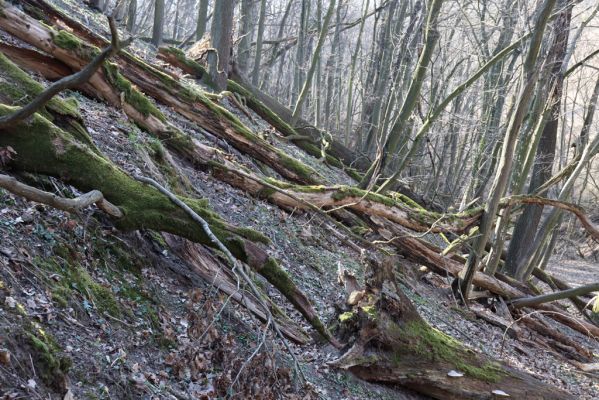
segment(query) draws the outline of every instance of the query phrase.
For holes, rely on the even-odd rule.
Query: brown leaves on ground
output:
[[[262,399],[266,400],[283,398],[294,399],[311,399],[310,395],[298,397],[290,369],[281,366],[274,353],[265,347],[252,357],[253,350],[259,345],[260,337],[249,342],[247,352],[240,352],[240,341],[249,339],[239,338],[230,333],[224,333],[222,328],[216,322],[220,317],[224,300],[213,297],[205,298],[197,288],[191,293],[187,318],[188,323],[187,334],[189,340],[167,356],[165,362],[179,379],[195,382],[195,398],[206,399],[227,397],[231,399]]]

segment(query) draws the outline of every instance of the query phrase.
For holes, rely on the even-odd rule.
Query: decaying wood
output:
[[[376,277],[367,279],[364,296],[354,305],[350,312],[343,314],[342,328],[355,334],[357,338],[350,349],[331,365],[349,370],[360,378],[373,382],[402,385],[437,399],[494,399],[493,391],[499,389],[508,394],[511,398],[524,399],[573,399],[571,395],[539,381],[533,377],[482,357],[468,349],[458,342],[431,327],[423,321],[410,301],[400,292],[394,292],[382,282],[377,288]]]
[[[413,229],[424,231],[431,231],[430,225],[423,224],[417,220],[406,220],[406,214],[377,203],[372,208],[372,202],[364,198],[352,196],[346,196],[340,200],[332,199],[332,193],[339,190],[334,188],[324,189],[325,193],[307,193],[287,188],[286,190],[293,191],[293,195],[319,207],[334,206],[346,206],[367,214],[371,214],[385,216],[397,223],[403,223]],[[222,152],[196,142],[194,146],[187,149],[188,157],[198,164],[202,164],[211,169],[217,178],[257,196],[265,193],[265,187],[259,183],[260,179],[248,179],[242,174],[234,173],[240,167],[229,160]],[[440,273],[455,276],[461,265],[451,259],[439,256],[430,246],[414,238],[408,239],[411,234],[406,231],[401,234],[404,238],[393,241],[407,257],[428,266]],[[521,297],[525,296],[523,292],[514,289],[509,285],[482,274],[477,274],[475,280],[476,285],[508,298]],[[561,310],[548,306],[550,311],[557,313],[553,317],[584,333],[591,332],[596,336],[599,332],[592,325],[584,323],[580,325],[576,320],[563,315]],[[305,205],[280,192],[265,196],[281,207],[294,207],[305,208]],[[444,225],[440,224],[431,230],[440,230]],[[221,169],[216,161],[227,167]],[[476,216],[469,216],[473,224]],[[450,265],[443,264],[449,259]]]
[[[554,341],[557,341],[558,345],[552,343],[552,347],[556,349],[559,352],[565,355],[568,359],[572,359],[581,362],[590,362],[593,358],[593,353],[589,349],[585,348],[564,334],[555,329],[550,327],[546,324],[533,316],[525,316],[518,320],[519,321],[541,334],[549,338]]]
[[[352,330],[358,338],[351,348],[333,364],[338,367],[349,369],[359,377],[372,381],[403,385],[440,399],[491,398],[493,389],[501,389],[514,398],[531,399],[568,399],[569,395],[541,383],[530,376],[494,363],[476,354],[427,325],[419,316],[411,302],[400,292],[386,287],[375,271],[365,290],[359,290],[355,279],[345,279],[353,297],[346,303],[352,306],[353,320],[345,329]],[[226,155],[186,137],[188,148],[171,147],[197,164],[211,169],[220,179],[244,190],[257,197],[264,197],[284,208],[346,208],[371,221],[373,229],[395,246],[407,257],[444,275],[456,276],[462,266],[454,259],[441,255],[431,246],[418,239],[412,232],[461,232],[477,223],[481,213],[465,213],[461,217],[438,215],[416,210],[385,198],[377,198],[370,193],[354,191],[350,188],[298,187],[279,182],[280,190],[273,191],[257,176],[234,172],[238,165],[227,159]],[[316,183],[319,179],[311,170],[297,164],[264,141],[259,140],[240,124],[202,94],[190,91],[171,77],[131,56],[119,57],[121,72],[145,92],[215,135],[222,137],[240,150],[268,164],[289,180],[302,183]],[[16,9],[7,10],[17,20],[11,23],[5,15],[0,15],[0,26],[22,39],[31,35],[29,43],[51,54],[75,72],[83,67],[85,60],[78,52],[54,45],[54,31],[18,13]],[[145,114],[128,102],[110,80],[105,71],[101,71],[90,78],[90,84],[103,100],[124,110],[132,119],[159,137],[169,139],[182,133],[168,123],[162,114]],[[196,245],[171,235],[165,235],[168,244],[202,276],[215,279],[221,271],[217,261]],[[262,300],[255,292],[253,298],[239,292],[232,274],[214,283],[265,321],[275,315],[274,309],[261,309]],[[477,272],[474,277],[474,285],[509,299],[523,297],[528,294],[508,283]],[[254,244],[242,240],[246,263],[272,282],[281,277],[265,270],[270,259],[266,252]],[[284,294],[316,329],[335,343],[321,324],[307,297],[294,286]],[[599,336],[599,329],[564,315],[559,308],[549,304],[533,304],[548,315],[581,332]],[[594,237],[599,232],[582,211],[568,204],[530,197],[506,199],[505,204],[541,202],[573,212]],[[186,231],[182,233],[175,228],[161,226],[162,221],[153,221],[152,229],[162,229],[194,239],[189,221],[166,205],[160,205],[174,215],[173,219],[183,224]],[[577,355],[586,350],[550,329],[545,333],[567,352],[570,346]],[[286,336],[299,343],[305,343],[305,338],[300,329],[281,322],[277,324]],[[49,174],[68,176],[69,169],[62,164],[55,170],[49,168]],[[548,327],[531,318],[529,324],[538,332]],[[449,376],[448,371],[464,369],[462,377]],[[186,208],[188,201],[169,195]],[[111,187],[111,196],[119,197],[115,187]],[[59,75],[62,67],[52,69],[53,75]],[[30,56],[24,64],[35,64]],[[321,137],[312,139],[312,143],[320,143]],[[127,204],[120,193],[119,203]],[[25,160],[20,166],[32,167]],[[53,151],[61,151],[62,143]],[[36,3],[44,3],[40,0],[26,1]],[[97,46],[100,38],[93,36]],[[25,28],[16,26],[28,22]],[[138,227],[130,223],[128,229]]]
[[[122,70],[114,72],[123,75],[112,79],[128,79],[147,94],[167,105],[211,133],[224,139],[239,150],[265,163],[286,178],[299,183],[317,183],[318,175],[313,169],[290,157],[247,129],[232,113],[214,103],[198,91],[193,91],[185,87],[168,75],[126,53],[116,58]],[[94,53],[95,48],[81,41],[73,48],[58,46],[55,39],[60,33],[45,25],[13,6],[7,5],[0,16],[0,27],[18,38],[58,59],[74,70],[80,70],[90,61],[83,56]],[[128,101],[127,96],[122,96],[120,88],[115,86],[105,70],[100,69],[89,81],[96,91],[96,95],[113,106],[120,108],[133,120],[141,126],[160,138],[166,140],[173,140],[173,136],[183,135],[167,122],[165,118],[156,108],[147,113]],[[103,39],[96,36],[94,43],[105,43]],[[136,97],[144,95],[137,91]],[[94,35],[88,31],[88,35]]]
[[[462,268],[463,264],[454,260],[449,257],[440,255],[442,249],[432,250],[431,245],[425,244],[412,233],[396,225],[390,223],[380,218],[371,217],[375,229],[382,230],[388,233],[383,235],[389,242],[396,246],[400,254],[420,265],[425,265],[433,271],[444,276],[457,277],[459,272]],[[599,327],[568,315],[560,308],[551,304],[539,304],[532,308],[546,312],[548,316],[585,335],[599,338]],[[527,297],[525,293],[514,287],[484,273],[476,272],[473,278],[473,285],[489,291],[506,299],[511,299]]]
[[[64,77],[49,86],[29,103],[12,114],[4,116],[0,118],[0,129],[27,118],[37,111],[56,95],[65,90],[77,87],[82,84],[87,82],[97,71],[104,62],[107,59],[128,45],[130,41],[122,42],[119,39],[115,21],[111,16],[108,20],[111,32],[111,44],[94,57],[89,64],[76,73]]]

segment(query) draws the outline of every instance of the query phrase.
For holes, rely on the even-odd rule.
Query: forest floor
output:
[[[57,399],[66,389],[74,399],[166,399],[209,398],[230,394],[231,382],[239,398],[342,399],[425,399],[404,389],[372,384],[356,379],[348,372],[331,368],[326,364],[338,356],[337,350],[317,338],[305,346],[291,345],[310,384],[298,385],[291,359],[279,340],[264,332],[264,326],[205,282],[188,279],[188,267],[169,251],[160,235],[152,232],[119,233],[94,211],[76,216],[24,201],[0,190],[0,399]],[[185,166],[183,161],[177,160],[200,196],[209,199],[211,207],[230,223],[255,228],[273,241],[269,250],[314,303],[317,312],[329,326],[334,326],[343,295],[336,278],[339,266],[352,271],[361,280],[360,254],[333,235],[329,227],[307,213],[287,212]],[[430,324],[478,351],[490,355],[573,394],[577,399],[599,399],[599,376],[584,372],[546,349],[518,341],[457,305],[450,293],[449,280],[429,272],[417,273],[418,266],[402,260],[399,275],[404,290]],[[97,146],[114,162],[126,171],[159,174],[151,166],[152,138],[132,124],[119,111],[76,93],[67,93],[78,99],[83,117]],[[262,132],[272,144],[317,169],[329,184],[351,182],[343,171],[327,166],[286,142],[279,140],[269,125],[254,114],[251,121],[226,100],[221,104],[234,112],[255,132]],[[277,174],[236,151],[169,110],[162,109],[177,126],[208,144],[227,150],[250,169]],[[554,261],[548,268],[566,279],[578,275],[582,284],[597,280],[598,264],[593,262],[583,269],[580,259]],[[101,18],[71,1],[54,1],[93,28],[100,29]],[[309,333],[311,329],[275,289],[266,289],[269,296]],[[560,329],[599,356],[599,343],[562,326]],[[56,191],[71,195],[73,190],[52,179],[45,183]],[[144,44],[138,43],[135,53],[145,55]],[[582,277],[583,270],[594,275]],[[268,285],[257,277],[263,288]]]

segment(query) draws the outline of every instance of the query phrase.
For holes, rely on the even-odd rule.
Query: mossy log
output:
[[[498,391],[504,392],[512,398],[532,400],[573,399],[568,393],[543,383],[534,377],[480,355],[469,349],[453,338],[435,329],[422,320],[412,303],[403,295],[383,286],[379,288],[367,287],[360,301],[349,311],[341,315],[341,328],[345,335],[354,335],[358,337],[347,352],[331,364],[336,367],[349,370],[361,379],[380,383],[401,385],[437,399],[450,400],[499,398]]]
[[[145,229],[171,233],[210,247],[215,246],[210,239],[187,214],[155,189],[137,182],[105,158],[55,125],[39,114],[35,114],[31,119],[0,133],[0,146],[12,146],[18,155],[10,166],[18,170],[57,177],[65,182],[85,191],[96,189],[101,191],[107,200],[119,208],[123,213],[123,217],[114,221],[117,228],[126,231]],[[311,325],[328,340],[330,336],[307,298],[275,260],[253,242],[268,242],[267,238],[252,230],[233,226],[220,219],[216,214],[209,209],[206,201],[188,198],[180,198],[191,208],[209,222],[212,231],[237,258],[248,265],[279,290],[302,314]],[[14,107],[0,105],[0,116],[15,111]]]
[[[172,132],[174,128],[168,124],[164,116],[137,88],[149,96],[170,107],[213,135],[220,137],[239,150],[268,165],[282,176],[294,182],[311,184],[319,182],[319,175],[314,169],[289,156],[252,132],[234,115],[208,98],[200,91],[185,86],[170,76],[130,54],[124,52],[116,58],[118,65],[107,63],[105,68],[90,81],[102,99],[114,106],[119,106],[121,93],[126,94],[122,107],[126,114],[144,128],[160,137],[178,135]],[[0,17],[0,27],[30,44],[52,55],[77,71],[90,60],[90,55],[98,51],[95,46],[104,46],[107,41],[42,1],[27,2],[41,8],[46,15],[75,28],[89,44],[73,34],[63,30],[57,31],[12,6],[5,6]]]
[[[248,170],[242,175],[243,168],[228,159],[226,155],[189,137],[171,130],[160,129],[156,132],[162,136],[166,147],[198,166],[211,170],[216,178],[243,190],[254,196],[263,198],[283,208],[290,209],[308,209],[308,203],[320,208],[343,208],[364,214],[381,216],[412,230],[423,232],[464,232],[478,222],[482,210],[472,210],[462,213],[448,215],[427,211],[406,197],[398,193],[393,198],[347,186],[332,187],[295,185],[267,178],[267,183],[280,188],[291,194],[291,196],[273,190],[261,183],[262,179]],[[15,62],[50,79],[56,78],[56,71],[65,71],[66,66],[61,70],[55,59],[46,60],[47,57],[35,52],[6,45],[4,48]],[[57,65],[47,76],[45,67],[49,61]],[[95,95],[93,89],[80,88],[91,96]],[[247,173],[255,177],[247,180]]]
[[[271,110],[251,92],[234,80],[229,79],[227,85],[227,90],[233,93],[240,95],[244,100],[247,106],[280,132],[280,133],[309,154],[320,159],[324,156],[324,160],[330,165],[340,168],[345,168],[345,165],[335,157],[327,152],[328,149],[322,150],[319,142],[308,136],[302,136],[290,125]],[[187,57],[183,51],[177,48],[171,47],[163,47],[158,49],[158,58],[183,71],[198,80],[202,80],[209,76],[204,66],[198,62]],[[352,170],[348,170],[347,172],[356,176]]]
[[[99,52],[98,48],[84,44],[75,36],[66,31],[56,31],[47,25],[31,17],[16,7],[3,2],[0,16],[0,27],[9,33],[59,60],[74,71],[80,71]],[[126,115],[143,128],[149,131],[158,137],[167,139],[182,134],[166,123],[166,119],[154,104],[150,101],[118,72],[118,68],[110,62],[105,62],[103,67],[91,77],[88,83],[95,96],[124,111]]]
[[[462,215],[441,217],[441,214],[411,209],[409,199],[400,198],[409,208],[399,211],[393,209],[395,202],[390,198],[365,192],[356,194],[353,188],[296,187],[279,182],[271,181],[280,187],[293,192],[295,196],[319,206],[345,206],[372,216],[382,216],[415,230],[426,231],[433,225],[433,231],[463,231],[476,221],[480,214],[477,210],[472,210]],[[280,192],[275,192],[259,184],[259,180],[248,180],[242,175],[233,173],[240,167],[232,163],[226,164],[227,160],[220,152],[198,143],[187,145],[192,139],[185,137],[178,137],[181,139],[168,141],[166,143],[198,164],[211,168],[218,178],[255,195],[264,197],[283,207],[298,207],[302,208],[302,204]],[[444,264],[446,259],[427,246],[404,231],[404,239],[397,239],[393,242],[407,257],[435,269],[444,274],[448,271],[454,275],[462,266],[455,262],[449,265]],[[491,277],[477,273],[476,285],[508,298],[522,297],[524,294],[511,286]],[[593,325],[587,324],[580,325],[577,321],[556,314],[555,318],[577,330],[598,330]],[[453,226],[444,226],[439,222],[443,219],[452,222]],[[555,306],[545,305],[550,311]],[[464,221],[453,217],[464,217]],[[397,202],[397,207],[402,202]]]
[[[371,217],[371,226],[397,248],[400,254],[419,265],[424,265],[440,275],[457,277],[463,266],[465,260],[456,256],[441,256],[442,250],[416,237],[406,230],[397,225],[376,217]],[[590,335],[599,339],[599,327],[584,321],[571,317],[563,312],[560,308],[552,304],[539,304],[531,308],[546,311],[549,317],[585,335]],[[526,297],[525,293],[517,288],[496,278],[481,272],[476,272],[473,279],[473,285],[482,289],[487,290],[506,299],[513,299]]]
[[[93,143],[84,126],[78,122],[79,115],[76,106],[54,97],[38,115],[0,132],[0,147],[11,146],[17,153],[16,159],[10,165],[17,170],[53,176],[57,177],[83,191],[100,190],[105,198],[121,210],[124,216],[115,220],[116,227],[126,230],[148,229],[175,234],[213,248],[214,243],[187,214],[154,188],[149,187],[133,179],[103,156]],[[268,238],[251,229],[235,227],[220,219],[218,215],[210,210],[205,200],[181,198],[187,205],[209,222],[212,231],[236,257],[263,276],[287,298],[319,333],[327,339],[331,338],[308,299],[275,260],[253,242],[269,243]],[[44,88],[0,54],[1,100],[12,103],[35,96]],[[76,121],[77,129],[64,130],[50,121],[62,123],[65,115],[69,117],[66,121],[69,128],[73,126],[71,122]],[[15,111],[15,107],[0,105],[0,115],[7,115]]]
[[[356,154],[341,143],[305,120],[299,119],[293,130],[299,134],[299,135],[310,138],[313,143],[318,144],[319,148],[324,136],[330,144],[326,150],[331,156],[341,161],[345,165],[356,169],[360,171],[364,171],[370,166],[371,162],[367,159]],[[250,101],[258,101],[268,110],[266,117],[270,114],[276,115],[288,125],[292,126],[291,121],[292,111],[270,96],[254,87],[244,79],[234,66],[230,74],[230,79],[238,84],[239,88],[244,89],[239,93],[243,95],[251,92]]]

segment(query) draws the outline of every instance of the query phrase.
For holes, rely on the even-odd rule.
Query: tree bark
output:
[[[551,46],[552,50],[550,69],[551,76],[546,87],[551,88],[551,104],[550,119],[544,126],[536,153],[536,157],[528,190],[530,195],[551,177],[552,166],[554,162],[559,120],[561,111],[561,105],[562,91],[564,79],[562,71],[562,64],[566,55],[572,10],[572,5],[568,5],[561,1],[562,10],[555,24],[555,38]],[[529,253],[542,215],[543,207],[534,205],[526,207],[516,223],[508,249],[508,253],[504,269],[513,276],[519,275],[524,276],[518,270],[527,266],[522,266],[523,254]]]
[[[200,0],[198,7],[198,13],[196,25],[195,40],[200,41],[206,31],[207,20],[208,6],[208,0]]]
[[[512,300],[509,304],[513,307],[518,308],[529,307],[558,300],[580,296],[596,291],[599,291],[599,283],[594,283],[575,288],[533,297],[530,297]]]
[[[116,58],[123,68],[120,72],[115,65],[107,65],[88,81],[96,91],[96,95],[116,107],[123,109],[127,115],[140,125],[157,136],[169,141],[183,145],[186,136],[166,122],[164,115],[140,92],[124,78],[130,78],[135,85],[164,104],[172,107],[177,111],[213,134],[223,138],[241,151],[247,153],[269,165],[283,176],[295,182],[312,183],[318,182],[318,175],[313,169],[290,157],[250,131],[232,114],[210,100],[200,93],[192,91],[170,77],[126,53]],[[95,52],[93,48],[76,39],[77,48],[73,49],[65,45],[61,47],[57,44],[55,38],[65,35],[64,31],[56,32],[13,7],[7,6],[4,10],[7,17],[0,16],[0,26],[21,39],[53,55],[75,70],[87,64],[86,54]],[[89,31],[90,38],[95,38],[94,43],[104,42]],[[121,92],[125,93],[125,102],[121,101]],[[178,150],[185,152],[183,147]],[[31,32],[33,26],[35,34]]]
[[[208,68],[212,82],[218,91],[226,90],[229,67],[229,63],[232,43],[232,33],[233,23],[234,5],[234,1],[216,1],[214,8],[211,30],[211,44],[215,51],[208,52]]]
[[[538,73],[535,66],[538,59],[538,55],[546,25],[555,4],[556,0],[545,0],[540,9],[535,25],[529,50],[524,65],[524,79],[518,102],[511,118],[503,144],[490,194],[485,206],[485,211],[480,226],[480,235],[475,242],[459,279],[459,294],[464,301],[468,301],[473,275],[479,267],[479,263],[482,258],[485,247],[490,237],[495,220],[500,200],[504,195],[511,172],[516,141],[526,112],[529,106]]]
[[[152,32],[152,43],[157,47],[161,45],[163,40],[164,25],[165,9],[165,0],[155,0],[155,5],[153,25]]]

